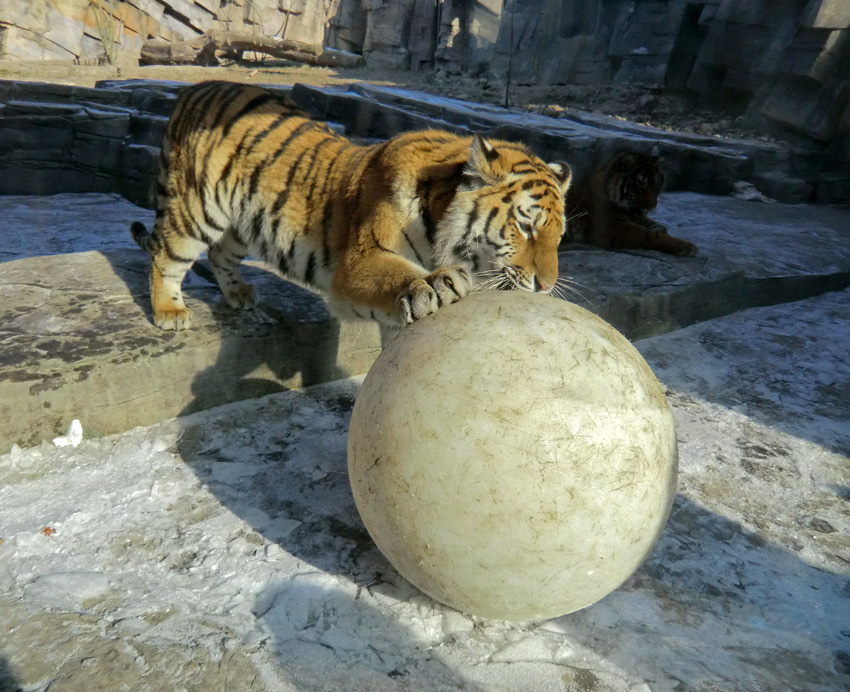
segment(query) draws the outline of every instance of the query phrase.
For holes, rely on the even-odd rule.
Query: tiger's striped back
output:
[[[171,232],[162,237],[178,257],[185,240],[191,238],[213,248],[228,231],[247,248],[285,274],[314,286],[319,268],[329,269],[332,259],[330,239],[319,230],[340,212],[331,201],[338,192],[341,167],[335,166],[336,177],[328,176],[331,164],[361,153],[363,149],[336,135],[323,124],[310,120],[286,98],[259,88],[230,83],[207,82],[185,91],[172,117],[163,146],[157,185],[157,221],[163,221]],[[306,186],[296,185],[309,177],[313,182]],[[318,249],[313,247],[317,239],[324,241]]]

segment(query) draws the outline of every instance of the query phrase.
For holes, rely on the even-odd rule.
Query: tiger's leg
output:
[[[435,312],[442,306],[458,301],[470,292],[472,281],[468,270],[460,266],[440,268],[429,273],[419,266],[399,255],[388,251],[373,250],[360,256],[357,261],[342,262],[332,281],[332,302],[343,315],[347,312],[359,317],[375,319],[393,325],[408,324]],[[345,309],[339,310],[340,304]]]
[[[192,312],[184,303],[181,287],[183,279],[195,260],[206,248],[205,243],[190,237],[159,234],[159,238],[164,239],[157,242],[153,253],[150,274],[151,297],[154,321],[157,326],[165,330],[177,330],[188,329],[191,325]]]
[[[666,227],[645,215],[643,218],[644,225],[651,230],[661,234],[668,234],[668,230]]]
[[[691,243],[668,234],[665,227],[663,232],[653,227],[644,226],[633,222],[616,222],[616,226],[610,230],[610,241],[607,246],[613,249],[652,249],[679,256],[693,256],[697,254],[697,247]]]
[[[434,312],[442,306],[458,301],[468,293],[473,284],[469,271],[461,266],[442,267],[430,272],[418,262],[409,259],[397,250],[402,232],[412,221],[409,213],[400,213],[391,202],[383,202],[371,207],[366,222],[352,222],[348,229],[349,237],[356,238],[358,242],[349,242],[338,264],[331,282],[331,305],[347,307],[357,316],[365,308],[367,317],[391,324],[408,324]]]
[[[225,232],[220,241],[209,249],[209,258],[213,273],[228,305],[235,309],[252,309],[256,303],[256,295],[253,286],[245,282],[238,268],[248,251],[247,247],[237,236],[232,228]]]

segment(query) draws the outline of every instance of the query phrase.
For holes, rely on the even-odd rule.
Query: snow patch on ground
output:
[[[846,633],[847,571],[841,555],[832,553],[804,522],[815,513],[844,537],[849,530],[845,505],[829,505],[829,488],[846,477],[846,458],[819,445],[764,426],[742,413],[670,390],[681,441],[680,492],[667,530],[649,560],[622,588],[584,611],[541,623],[501,623],[471,618],[436,603],[407,584],[379,554],[359,521],[347,481],[345,434],[358,378],[301,392],[279,394],[100,439],[85,439],[77,448],[45,445],[0,456],[0,601],[24,605],[32,622],[56,613],[75,617],[82,655],[94,639],[145,657],[145,665],[122,674],[143,684],[161,664],[166,651],[188,670],[197,658],[226,672],[237,654],[249,658],[263,689],[679,690],[832,690],[848,679],[834,667],[837,653],[850,651],[850,636]],[[789,485],[750,477],[740,442],[744,437],[769,449],[786,449],[782,468],[795,468]],[[33,642],[24,635],[20,617],[0,617],[9,632],[0,652],[14,663]],[[69,643],[42,642],[39,655],[61,671]]]

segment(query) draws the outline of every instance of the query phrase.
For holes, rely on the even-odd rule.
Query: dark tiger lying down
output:
[[[608,249],[652,249],[680,256],[694,256],[698,248],[692,243],[669,235],[666,228],[648,217],[648,212],[655,208],[664,182],[664,176],[659,157],[632,153],[620,153],[596,169],[583,180],[572,185],[568,191],[566,199],[568,226],[564,242],[582,242]]]

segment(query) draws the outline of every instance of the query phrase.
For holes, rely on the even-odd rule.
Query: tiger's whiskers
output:
[[[574,296],[587,305],[592,305],[592,301],[577,288],[579,287],[587,289],[588,287],[573,280],[566,277],[559,277],[556,282],[552,290],[554,295],[562,299],[573,302]]]
[[[501,270],[485,270],[475,274],[476,278],[486,277],[479,283],[474,286],[471,293],[475,293],[490,290],[502,290],[505,286],[511,284],[509,280]]]

